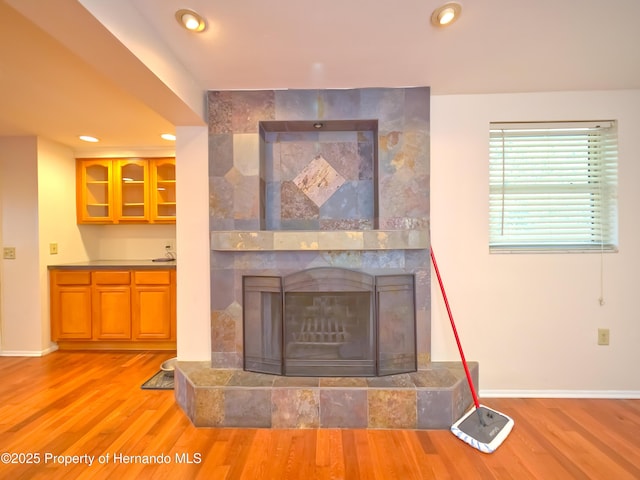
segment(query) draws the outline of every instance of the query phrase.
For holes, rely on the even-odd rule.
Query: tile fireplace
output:
[[[204,365],[177,365],[175,397],[197,426],[440,428],[469,404],[460,366],[431,363],[429,224],[429,87],[329,90],[208,91],[211,276],[211,361]]]
[[[430,336],[429,295],[429,88],[420,87],[401,89],[237,91],[209,91],[211,271],[212,296],[212,366],[223,368],[244,368],[245,339],[254,335],[254,331],[245,331],[243,323],[243,277],[254,276],[289,278],[297,272],[323,267],[352,270],[374,278],[386,275],[413,275],[415,297],[415,354],[417,366],[429,363]]]

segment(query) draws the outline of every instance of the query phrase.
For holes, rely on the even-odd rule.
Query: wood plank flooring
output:
[[[640,400],[528,399],[485,399],[486,406],[514,417],[515,429],[493,455],[482,454],[446,431],[380,430],[339,430],[195,429],[175,403],[172,391],[141,390],[140,385],[157,371],[162,361],[173,356],[170,352],[57,352],[41,358],[0,357],[0,478],[12,479],[226,479],[370,479],[374,480],[443,479],[594,479],[619,480],[640,478]]]

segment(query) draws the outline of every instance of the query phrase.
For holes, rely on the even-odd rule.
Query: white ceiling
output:
[[[234,89],[405,87],[430,85],[433,95],[640,88],[640,0],[460,0],[463,9],[461,18],[447,29],[436,29],[428,23],[432,11],[442,0],[332,0],[321,2],[306,0],[234,0],[0,0],[0,135],[39,135],[80,150],[167,147],[158,135],[178,125],[203,125],[203,91]],[[210,27],[200,35],[181,30],[174,17],[175,10],[187,7],[207,17]],[[95,148],[77,141],[77,135],[84,133],[96,135],[103,141]]]

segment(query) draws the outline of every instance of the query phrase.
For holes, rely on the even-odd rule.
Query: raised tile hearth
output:
[[[462,364],[458,362],[435,362],[416,372],[372,378],[354,377],[331,378],[327,377],[285,377],[248,372],[236,369],[217,369],[204,362],[178,362],[175,373],[175,395],[178,403],[196,427],[275,428],[359,428],[382,429],[448,429],[472,404],[472,399]],[[470,361],[469,368],[475,385],[478,385],[478,364]]]

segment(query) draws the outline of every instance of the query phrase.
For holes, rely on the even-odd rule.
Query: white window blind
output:
[[[531,123],[491,123],[490,129],[490,251],[581,250],[615,250],[617,246],[617,133],[615,120],[591,122]]]

